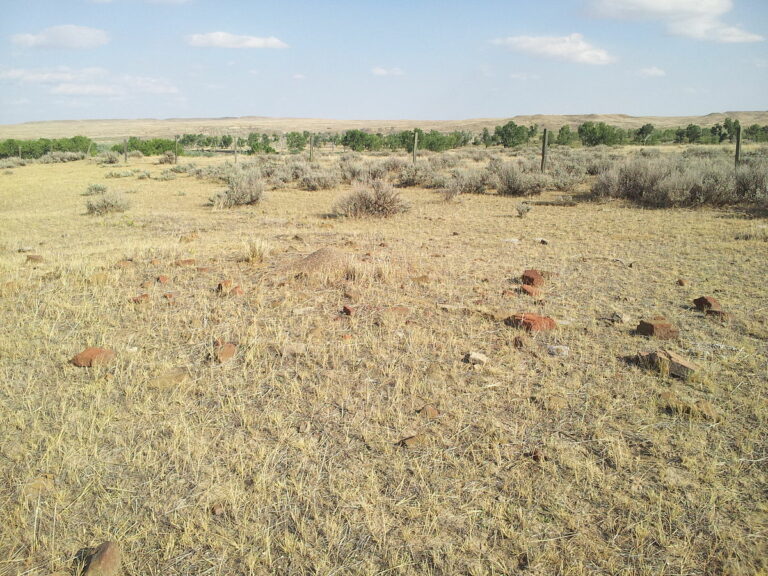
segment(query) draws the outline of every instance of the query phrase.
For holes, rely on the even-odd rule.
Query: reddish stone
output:
[[[154,282],[149,280],[148,280],[141,283],[140,287],[146,289],[151,288],[153,285],[154,287]]]
[[[393,306],[385,308],[384,311],[390,313],[397,315],[406,316],[410,314],[410,310],[407,306],[396,305],[398,306]]]
[[[150,298],[149,294],[145,293],[144,293],[132,298],[130,298],[130,302],[134,304],[139,304],[147,302],[151,299]]]
[[[557,327],[556,322],[552,318],[530,313],[526,313],[522,314],[516,314],[504,320],[507,325],[519,328],[523,328],[529,332],[547,331],[555,329]]]
[[[198,272],[205,273],[212,272],[213,270],[213,268],[209,267],[197,267],[196,270]]]
[[[73,357],[71,363],[79,367],[89,367],[106,365],[112,362],[116,356],[114,351],[108,349],[97,347],[89,347]]]
[[[174,304],[176,301],[176,297],[174,293],[168,292],[163,294],[163,298],[165,299],[168,304]]]
[[[161,261],[158,259],[154,259],[150,260],[150,265],[154,266],[158,266],[161,265]]]
[[[435,406],[428,404],[421,408],[418,412],[421,416],[431,420],[438,418],[440,414],[439,410]]]
[[[541,296],[541,290],[533,285],[524,284],[520,288],[520,292],[529,296],[535,299],[539,299]]]
[[[170,278],[166,275],[160,275],[156,277],[156,282],[162,284],[166,284],[170,282]]]
[[[537,287],[541,287],[545,284],[545,280],[544,276],[540,271],[532,269],[524,270],[522,277],[522,281],[524,285],[529,285]]]
[[[237,285],[230,290],[229,295],[232,296],[240,296],[244,295],[244,290],[238,285]]]
[[[44,260],[43,256],[34,254],[28,254],[26,258],[26,262],[29,263],[39,263],[44,261]]]
[[[687,281],[685,279],[679,278],[676,282],[678,286],[685,286],[687,285]]]
[[[227,279],[222,281],[217,285],[216,292],[221,294],[224,293],[228,292],[232,285],[232,280]]]
[[[706,296],[701,296],[693,301],[694,304],[699,311],[706,312],[710,310],[714,310],[718,311],[722,310],[722,307],[718,300],[712,297]]]
[[[117,268],[126,269],[135,266],[135,262],[133,260],[129,259],[124,259],[117,262],[116,265]]]
[[[232,343],[224,343],[216,348],[215,353],[215,358],[219,363],[223,363],[228,361],[232,359],[235,355],[237,350],[237,346]]]
[[[197,263],[195,259],[179,259],[181,260],[176,260],[174,263],[175,266],[184,267],[193,266]]]
[[[408,448],[414,448],[424,444],[425,440],[423,436],[419,434],[415,434],[417,435],[408,436],[397,442],[397,446]]]
[[[87,566],[82,576],[117,576],[120,570],[121,562],[121,555],[119,547],[116,542],[105,542],[96,548],[88,559]]]
[[[679,337],[679,330],[663,317],[655,317],[649,321],[641,320],[636,329],[636,333],[639,335],[653,336],[659,339],[673,339]]]

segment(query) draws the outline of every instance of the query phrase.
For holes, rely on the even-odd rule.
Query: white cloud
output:
[[[404,71],[398,67],[386,68],[377,66],[371,69],[371,74],[378,76],[400,76],[404,75]]]
[[[124,76],[120,78],[121,83],[130,91],[147,94],[178,94],[178,88],[165,79],[139,76]]]
[[[655,66],[650,66],[652,67],[647,67],[639,70],[638,75],[642,77],[662,77],[666,76],[666,72],[662,69]]]
[[[297,73],[292,75],[292,79],[297,80],[302,80],[306,79],[306,76],[305,75],[300,73]]]
[[[95,48],[109,43],[109,36],[105,31],[88,27],[72,25],[63,25],[47,28],[36,34],[16,34],[11,37],[12,43],[20,46],[36,48],[83,49]]]
[[[764,40],[763,36],[749,32],[738,27],[728,25],[720,19],[732,9],[732,0],[592,0],[593,9],[598,16],[610,18],[661,21],[669,33],[680,36],[724,43],[755,42]]]
[[[615,61],[614,57],[610,56],[605,50],[597,48],[586,42],[581,34],[574,33],[567,36],[559,37],[533,36],[518,36],[494,39],[492,43],[499,46],[504,46],[514,50],[544,57],[594,65],[604,65]]]
[[[535,74],[521,73],[511,73],[509,76],[510,79],[517,80],[521,81],[536,80],[540,79],[540,76]]]
[[[117,86],[106,84],[92,84],[70,83],[64,83],[56,86],[51,90],[51,94],[74,96],[115,96],[120,94],[120,90]]]
[[[256,37],[252,36],[236,35],[219,31],[201,34],[194,34],[187,37],[187,43],[192,46],[199,47],[242,48],[272,48],[276,49],[287,48],[287,44],[275,37]]]
[[[82,82],[90,80],[96,77],[103,76],[107,74],[106,70],[97,67],[80,69],[78,70],[67,67],[59,67],[51,69],[12,69],[0,71],[0,79],[11,80],[26,84],[45,84],[67,82]]]

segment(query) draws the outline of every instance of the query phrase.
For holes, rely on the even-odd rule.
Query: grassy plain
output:
[[[768,569],[768,406],[768,246],[765,219],[734,209],[644,210],[616,201],[569,206],[536,204],[561,194],[548,191],[522,219],[516,216],[515,199],[490,195],[461,196],[449,203],[433,190],[404,188],[411,211],[385,220],[342,220],[327,216],[348,185],[312,192],[289,186],[267,191],[260,205],[216,211],[205,204],[223,185],[183,174],[161,182],[156,159],[129,159],[128,166],[101,166],[93,160],[51,165],[32,164],[0,174],[0,575],[69,573],[77,550],[109,540],[120,542],[126,575],[341,574],[765,574]],[[627,357],[665,345],[700,365],[700,373],[689,382],[664,377],[627,361]],[[102,217],[85,215],[85,191],[91,183],[127,192],[128,212]],[[662,344],[632,333],[639,319],[662,313],[681,329],[680,339]],[[557,331],[531,336],[505,325],[502,319],[516,312],[543,312],[559,322]],[[542,304],[514,292],[526,267],[552,272]],[[115,349],[118,361],[109,367],[80,369],[68,360],[91,344]],[[692,309],[693,298],[714,295],[733,318],[722,324]],[[234,359],[213,362],[217,340],[238,344]],[[149,170],[154,178],[105,178],[110,170]],[[244,289],[242,297],[217,294],[217,283],[229,279]],[[336,250],[320,264],[301,260],[322,247]],[[475,366],[463,360],[470,351],[487,355],[488,363]],[[551,356],[547,345],[569,346],[568,357]],[[149,301],[135,305],[130,298],[148,293]],[[224,162],[201,157],[199,167]],[[419,413],[428,404],[440,414]],[[193,257],[195,266],[173,265]],[[44,261],[26,262],[32,252]]]

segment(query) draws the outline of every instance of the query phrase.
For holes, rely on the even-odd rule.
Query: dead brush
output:
[[[241,260],[252,264],[260,264],[264,263],[272,252],[272,247],[270,243],[261,238],[257,238],[253,239],[249,239],[245,244],[245,257]]]
[[[358,186],[354,192],[338,201],[334,207],[333,212],[340,216],[352,218],[374,217],[383,218],[406,212],[410,209],[409,203],[405,202],[387,181],[379,180],[371,182],[369,187]]]

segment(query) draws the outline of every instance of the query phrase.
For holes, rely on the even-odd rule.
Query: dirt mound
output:
[[[290,274],[299,275],[326,274],[342,270],[348,263],[351,256],[332,247],[324,247],[306,256],[290,262],[284,267],[283,271]]]

